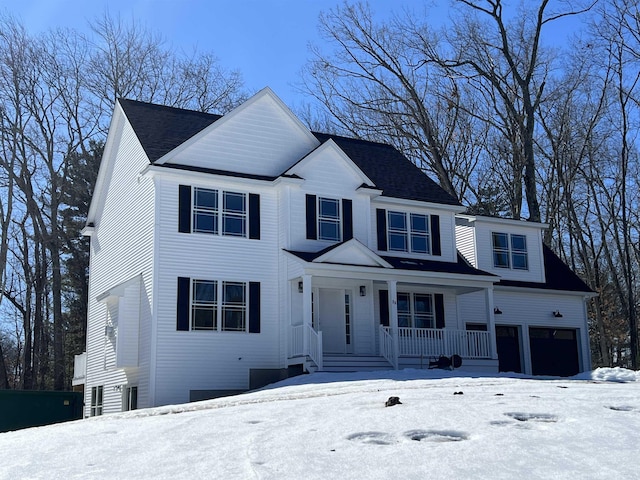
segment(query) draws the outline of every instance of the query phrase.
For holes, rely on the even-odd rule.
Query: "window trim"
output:
[[[259,333],[259,326],[252,326],[252,314],[250,292],[254,289],[254,294],[258,295],[258,302],[260,294],[251,286],[257,282],[239,281],[215,280],[206,280],[195,278],[191,278],[189,284],[190,291],[189,298],[189,331],[220,332],[253,333]],[[213,324],[212,328],[195,328],[194,323],[195,321],[194,316],[196,309],[213,310]],[[196,302],[196,285],[200,283],[214,284],[214,299],[203,302]],[[241,313],[241,317],[242,329],[234,328],[226,328],[225,313],[234,311]],[[239,302],[227,301],[226,290],[230,286],[242,286],[242,300]],[[259,303],[253,307],[259,312],[260,308]],[[254,332],[252,328],[258,328]]]

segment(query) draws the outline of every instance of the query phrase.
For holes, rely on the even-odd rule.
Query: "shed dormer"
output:
[[[476,268],[495,274],[506,280],[543,283],[546,281],[542,240],[542,231],[547,228],[547,224],[491,217],[464,215],[456,215],[456,244],[458,249],[468,262]]]

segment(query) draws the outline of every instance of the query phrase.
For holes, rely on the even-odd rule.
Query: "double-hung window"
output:
[[[218,234],[218,191],[201,188],[195,188],[193,200],[193,231],[200,232]]]
[[[430,254],[431,252],[429,229],[429,216],[423,214],[388,211],[387,214],[388,250],[394,251]]]
[[[217,330],[217,281],[195,280],[192,280],[191,324],[191,330]]]
[[[527,251],[526,236],[517,234],[512,234],[493,232],[492,235],[493,261],[494,267],[499,268],[508,268],[520,270],[528,270],[528,258]]]
[[[247,214],[246,207],[246,195],[242,193],[228,192],[224,191],[223,194],[222,231],[223,235],[237,236],[246,237],[246,218]]]
[[[341,241],[340,200],[320,197],[318,199],[318,239],[333,241]]]
[[[238,282],[222,282],[222,330],[227,331],[246,331],[246,287],[244,283]]]
[[[397,297],[398,327],[425,328],[434,328],[435,322],[434,299],[432,294],[409,293],[405,292],[398,292]]]

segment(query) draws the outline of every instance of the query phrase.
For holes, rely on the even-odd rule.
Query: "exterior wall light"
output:
[[[299,293],[303,293],[303,283],[304,282],[300,281],[298,283],[298,291]]]
[[[501,315],[502,313],[502,311],[497,307],[495,307],[494,310],[494,314],[497,315]]]
[[[361,285],[359,288],[359,292],[360,296],[366,296],[366,287],[365,285]]]
[[[564,316],[559,312],[561,311],[554,311],[553,314],[554,317],[557,318],[561,318]]]

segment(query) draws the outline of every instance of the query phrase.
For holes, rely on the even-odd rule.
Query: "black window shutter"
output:
[[[435,302],[435,312],[436,328],[441,329],[445,327],[444,303],[444,299],[443,294],[434,294]]]
[[[179,185],[179,232],[186,233],[191,233],[191,187],[188,185]]]
[[[432,251],[432,255],[441,256],[440,226],[439,217],[438,215],[431,215],[430,218],[431,229]]]
[[[249,194],[249,239],[260,239],[260,196],[257,194]]]
[[[353,238],[353,224],[352,203],[352,199],[342,199],[343,233],[343,240],[345,241],[349,240]]]
[[[379,251],[387,251],[387,235],[386,214],[386,210],[382,209],[376,209],[377,229],[377,242]]]
[[[261,311],[261,305],[260,282],[249,282],[249,333],[260,333]]]
[[[317,231],[316,208],[316,195],[306,194],[306,233],[307,239],[317,239]]]
[[[380,290],[379,293],[380,315],[380,323],[384,326],[390,326],[389,317],[389,307],[388,290]]]
[[[190,278],[182,277],[178,277],[177,300],[177,331],[188,331],[189,329],[190,282]]]

